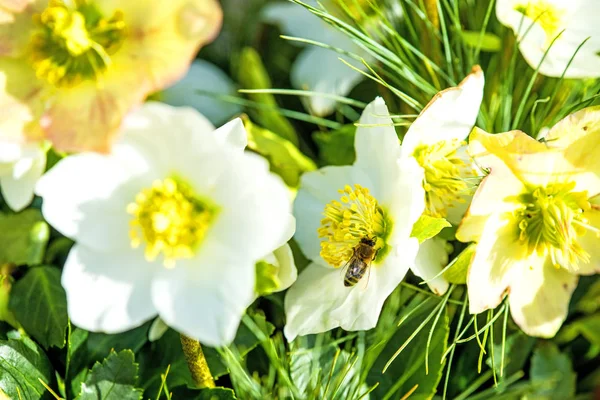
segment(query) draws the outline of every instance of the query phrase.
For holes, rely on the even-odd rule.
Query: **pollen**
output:
[[[548,46],[559,32],[564,11],[558,8],[553,4],[546,0],[524,0],[523,2],[515,7],[515,10],[523,14],[532,20],[538,23],[546,33],[548,37]]]
[[[459,157],[456,150],[464,142],[456,141],[441,141],[431,145],[423,145],[416,148],[414,154],[415,158],[424,170],[424,187],[426,194],[426,214],[433,217],[443,218],[447,216],[448,210],[453,204],[465,202],[464,197],[474,192],[475,186],[468,181],[476,177],[476,172],[469,164]]]
[[[370,193],[368,189],[356,184],[353,188],[347,184],[340,192],[340,201],[334,200],[326,205],[324,211],[324,217],[318,230],[319,237],[322,238],[320,255],[332,266],[337,268],[341,266],[352,257],[354,249],[363,237],[369,237],[377,242],[376,247],[382,248],[391,228],[391,223],[387,217],[385,212],[378,202]]]
[[[155,181],[151,187],[143,190],[137,194],[135,201],[127,206],[127,211],[132,217],[130,224],[131,247],[136,248],[145,244],[145,256],[148,261],[152,261],[162,254],[164,258],[165,267],[174,267],[177,260],[192,258],[206,235],[218,212],[218,208],[209,201],[195,195],[191,187],[181,180],[174,178]]]
[[[94,80],[111,64],[111,57],[121,46],[127,35],[127,31],[122,12],[118,11],[106,19],[97,8],[86,0],[74,0],[67,5],[63,0],[50,0],[46,9],[33,17],[36,28],[31,38],[29,48],[30,60],[38,78],[43,79],[56,87],[73,87],[86,80]]]
[[[579,263],[587,263],[591,258],[578,242],[578,237],[582,235],[588,230],[599,231],[590,225],[585,217],[585,212],[591,209],[587,192],[574,192],[575,182],[569,182],[533,188],[529,193],[519,196],[523,207],[515,213],[519,240],[527,245],[530,254],[535,252],[539,255],[549,255],[555,267],[562,267],[572,271],[576,270]]]

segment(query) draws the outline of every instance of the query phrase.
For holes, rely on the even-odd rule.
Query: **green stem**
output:
[[[183,351],[194,382],[201,388],[214,388],[215,384],[214,380],[205,357],[203,353],[202,348],[199,342],[181,333],[180,337]]]

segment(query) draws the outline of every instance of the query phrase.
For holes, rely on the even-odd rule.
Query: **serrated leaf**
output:
[[[356,157],[354,145],[356,129],[355,124],[346,125],[337,130],[329,132],[318,132],[313,135],[313,139],[319,148],[319,158],[322,165],[350,165],[354,163]]]
[[[576,388],[576,375],[573,370],[571,361],[567,355],[560,352],[557,346],[550,342],[545,341],[538,344],[531,359],[530,377],[532,382],[536,388],[534,392],[539,398],[551,400],[569,399],[574,397]]]
[[[136,388],[138,367],[134,362],[134,355],[132,351],[128,350],[124,350],[118,353],[113,352],[101,363],[96,363],[89,373],[77,398],[79,400],[138,400],[142,398],[142,389]]]
[[[269,107],[265,108],[259,108],[251,112],[254,120],[276,134],[289,141],[296,146],[298,146],[298,138],[294,128],[288,120],[280,114],[277,110],[278,105],[273,95],[269,93],[252,93],[248,95],[250,99]],[[240,57],[238,73],[238,80],[241,86],[247,89],[270,89],[272,85],[268,74],[257,51],[250,47],[245,47],[240,53]]]
[[[480,31],[472,31],[462,30],[461,33],[463,40],[467,46],[475,48],[479,47],[482,51],[491,52],[495,52],[499,51],[502,47],[502,43],[501,39],[497,36],[489,32],[485,32],[482,37]]]
[[[248,148],[263,156],[269,160],[271,171],[281,176],[287,185],[291,187],[297,187],[302,173],[316,169],[315,163],[303,154],[298,149],[293,143],[281,137],[270,131],[252,123],[248,118],[244,118],[244,122],[248,135]]]
[[[46,348],[53,346],[61,348],[65,345],[65,339],[68,320],[66,294],[61,284],[61,273],[58,268],[47,266],[31,268],[25,276],[14,284],[10,296],[9,307],[18,321],[28,333],[36,339],[40,344]]]
[[[442,376],[443,367],[445,363],[441,362],[442,356],[446,349],[449,330],[449,322],[446,308],[445,307],[433,331],[428,348],[427,343],[435,318],[431,319],[419,333],[411,340],[397,357],[390,365],[386,372],[382,373],[385,365],[395,352],[406,343],[409,338],[433,310],[437,302],[432,302],[415,310],[396,330],[389,340],[385,343],[383,348],[370,370],[367,377],[368,385],[380,384],[373,393],[374,398],[383,398],[387,393],[388,398],[399,398],[407,394],[417,386],[410,396],[410,399],[431,399]],[[412,309],[423,302],[421,300],[417,302],[411,302],[408,307]],[[428,350],[428,371],[426,371],[426,364],[425,355]]]
[[[466,248],[449,264],[448,269],[444,272],[443,277],[449,282],[455,284],[465,284],[466,282],[468,270],[472,259],[475,253],[476,248],[476,244],[472,243]]]
[[[0,391],[4,392],[10,399],[32,400],[53,398],[40,381],[41,380],[51,387],[56,387],[53,369],[49,361],[41,348],[34,343],[31,339],[25,337],[18,340],[11,339],[0,341]]]
[[[22,264],[32,265],[41,263],[43,259],[44,253],[49,236],[49,227],[44,221],[41,212],[36,209],[28,209],[19,213],[13,214],[0,213],[0,244],[0,265],[5,263]]]
[[[446,227],[450,227],[451,225],[446,219],[442,218],[437,218],[428,216],[423,214],[419,218],[414,225],[411,233],[411,237],[417,238],[420,244],[438,234],[440,231]]]

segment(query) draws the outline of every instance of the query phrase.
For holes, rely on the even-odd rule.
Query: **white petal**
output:
[[[578,275],[589,275],[600,274],[600,239],[597,234],[597,233],[591,230],[586,230],[585,234],[577,239],[582,247],[590,256],[590,263],[580,263],[575,271]],[[593,208],[590,210],[585,212],[584,216],[588,220],[588,224],[596,228],[600,228],[600,210]]]
[[[310,259],[323,265],[328,265],[320,256],[320,240],[317,231],[323,218],[323,212],[326,204],[334,200],[339,200],[341,196],[338,190],[343,189],[345,185],[353,185],[358,183],[364,187],[371,188],[372,184],[364,172],[360,169],[348,166],[339,167],[335,166],[330,166],[306,173],[301,178],[300,188],[294,202],[294,214],[296,218],[296,229],[295,238],[304,254]]]
[[[46,165],[46,153],[40,149],[37,157],[26,159],[30,161],[29,168],[16,176],[12,174],[0,176],[0,183],[3,197],[8,205],[12,210],[17,212],[22,210],[30,204],[34,196],[34,189],[36,184],[44,172]]]
[[[66,291],[68,304],[68,313],[74,324],[87,330],[114,333],[122,332],[138,326],[157,313],[152,303],[150,293],[150,281],[156,266],[146,261],[143,257],[143,253],[131,251],[105,253],[92,250],[77,244],[71,250],[64,267],[62,278],[62,284]]]
[[[223,247],[195,259],[180,263],[173,269],[162,269],[152,285],[152,298],[161,318],[171,327],[209,346],[222,346],[230,344],[233,340],[245,309],[252,301],[254,297],[255,265],[248,260],[238,260],[231,257],[232,249]]]
[[[355,166],[360,168],[371,177],[373,185],[370,189],[372,193],[379,201],[390,198],[390,193],[397,190],[390,182],[397,176],[397,161],[400,156],[400,144],[387,107],[382,97],[378,97],[364,109],[358,124],[355,139],[356,159]]]
[[[45,219],[62,234],[94,249],[124,249],[130,247],[129,224],[131,217],[126,210],[127,204],[133,201],[140,188],[151,183],[151,179],[141,179],[128,181],[127,171],[118,163],[109,157],[93,153],[84,153],[67,157],[58,163],[40,179],[36,187],[36,193],[44,199],[42,210]]]
[[[524,332],[531,336],[550,338],[554,336],[567,316],[570,298],[577,284],[578,278],[565,270],[553,267],[550,261],[537,258],[540,262],[531,261],[531,265],[521,268],[515,269],[511,284],[509,298],[511,314],[514,320]]]
[[[402,143],[402,153],[407,156],[412,155],[417,147],[423,145],[428,146],[443,141],[458,143],[465,140],[475,123],[483,96],[484,78],[481,68],[477,65],[470,74],[456,87],[449,88],[435,95],[410,127]]]
[[[449,285],[445,278],[440,273],[444,267],[448,264],[448,253],[446,249],[447,241],[437,238],[433,238],[421,243],[415,260],[415,264],[411,269],[415,275],[422,278],[433,292],[438,295],[443,295],[447,290]]]
[[[290,287],[296,280],[298,275],[292,251],[289,245],[287,243],[277,249],[273,253],[278,265],[278,269],[277,278],[279,279],[280,285],[277,289],[277,291],[281,291]]]
[[[311,40],[323,43],[329,43],[333,36],[337,34],[334,28],[329,26],[322,20],[318,17],[299,4],[287,3],[270,3],[262,9],[262,18],[265,22],[269,22],[278,25],[284,34],[292,36]],[[318,6],[316,1],[311,0],[304,2],[315,7]]]
[[[148,334],[148,341],[153,342],[159,340],[169,328],[160,317],[155,318],[150,327]]]
[[[225,122],[233,116],[241,112],[241,106],[219,99],[213,95],[197,93],[200,89],[205,92],[210,92],[216,95],[235,95],[236,92],[234,83],[225,73],[213,64],[203,60],[195,60],[190,67],[186,76],[172,86],[162,91],[159,97],[161,101],[174,106],[190,106],[195,108],[208,118],[214,125],[219,125]]]
[[[482,235],[477,245],[475,255],[468,272],[467,280],[470,314],[477,314],[489,309],[495,308],[502,300],[508,287],[511,283],[516,270],[527,268],[527,247],[517,242],[516,232],[518,228],[514,223],[493,214],[487,221]]]
[[[342,63],[341,58],[360,70],[366,70],[365,66],[350,58],[342,55],[330,49],[314,46],[304,50],[297,58],[293,65],[290,73],[292,85],[299,89],[341,96],[346,96],[363,78],[361,73]],[[336,100],[318,95],[307,97],[310,109],[316,116],[325,116],[331,114],[335,108]]]
[[[242,151],[247,145],[247,133],[243,124],[242,120],[239,118],[237,118],[215,130],[214,134],[217,139],[222,142],[225,142]]]
[[[286,322],[284,329],[285,335],[289,342],[297,336],[328,331],[337,327],[350,331],[372,329],[376,324],[384,302],[389,295],[404,277],[417,252],[418,245],[416,241],[410,240],[389,254],[381,265],[372,265],[359,283],[352,287],[344,287],[344,270],[328,268],[312,263],[301,273],[296,282],[288,291],[285,300]]]

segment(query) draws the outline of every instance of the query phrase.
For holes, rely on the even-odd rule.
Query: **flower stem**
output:
[[[214,380],[205,357],[203,353],[202,348],[199,342],[181,333],[180,337],[183,351],[194,382],[200,387],[209,388],[214,388],[215,384]]]

